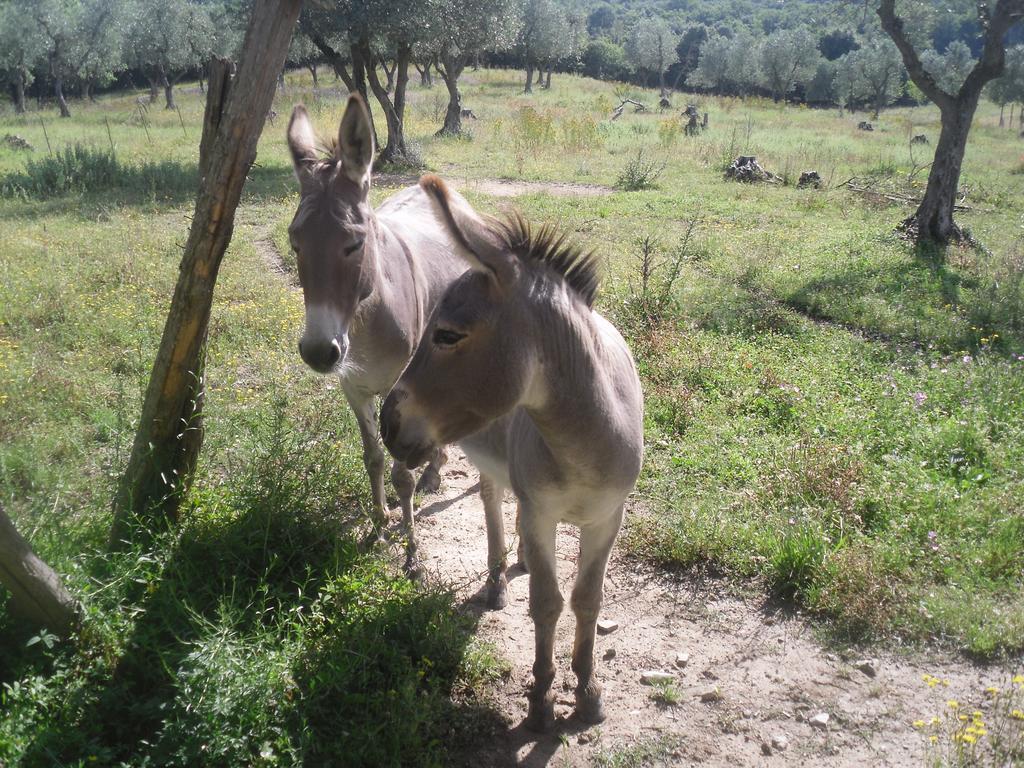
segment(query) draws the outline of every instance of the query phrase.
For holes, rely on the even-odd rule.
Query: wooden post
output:
[[[214,290],[219,267],[232,235],[235,213],[246,177],[255,157],[257,143],[273,99],[277,73],[281,71],[302,0],[255,0],[236,73],[232,78],[230,63],[222,59],[211,63],[200,153],[201,182],[189,235],[157,357],[154,363],[129,462],[115,499],[111,546],[120,548],[138,520],[146,531],[175,522],[182,495],[189,486],[202,443],[205,345]]]
[[[79,624],[81,613],[79,604],[64,587],[58,574],[37,556],[28,543],[18,532],[0,504],[0,581],[12,594],[12,610],[38,626],[42,626],[59,635],[66,635]]]

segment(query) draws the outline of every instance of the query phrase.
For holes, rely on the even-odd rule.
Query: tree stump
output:
[[[870,132],[874,130],[871,122],[865,121],[860,121],[857,126],[859,130],[866,131]]]
[[[798,188],[803,188],[812,187],[818,190],[821,186],[822,180],[818,172],[812,170],[801,172],[797,185]]]
[[[930,143],[928,137],[923,134],[918,134],[920,135],[915,135],[911,138],[910,143],[912,145],[927,145]]]
[[[725,178],[744,183],[775,183],[780,180],[778,176],[764,169],[757,161],[756,156],[738,156],[725,171]]]

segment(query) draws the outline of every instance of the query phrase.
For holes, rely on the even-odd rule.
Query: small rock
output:
[[[675,666],[682,668],[686,667],[688,663],[690,658],[688,653],[682,652],[684,653],[677,653],[675,659]]]
[[[610,647],[605,650],[603,655],[603,659],[607,661],[615,658],[617,652],[614,647]]]
[[[863,659],[855,662],[854,667],[870,678],[876,677],[878,670],[878,663],[876,659]]]
[[[700,701],[704,703],[715,703],[720,702],[725,698],[719,688],[716,687],[707,691],[706,691],[700,695]]]
[[[772,737],[771,744],[777,751],[785,751],[788,746],[788,740],[786,736],[780,734]]]
[[[640,680],[642,684],[651,685],[670,682],[674,681],[674,675],[668,672],[657,670],[649,670],[641,673]]]
[[[828,724],[830,717],[827,713],[821,712],[808,719],[808,722],[811,727],[823,730],[827,730]]]
[[[595,737],[593,731],[585,731],[580,733],[576,741],[580,744],[585,744],[589,743],[593,741]]]
[[[772,749],[771,745],[767,742],[761,742],[761,751],[763,755],[768,756],[772,756]]]
[[[616,631],[619,627],[619,623],[613,620],[606,619],[602,619],[597,621],[597,632],[602,635],[606,635]]]

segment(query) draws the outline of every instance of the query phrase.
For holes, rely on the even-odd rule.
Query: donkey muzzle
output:
[[[347,343],[344,345],[335,337],[327,343],[314,343],[304,339],[299,341],[299,351],[302,358],[310,368],[320,373],[330,373],[343,361],[347,350]]]
[[[404,463],[411,469],[417,467],[428,459],[434,447],[429,441],[420,440],[409,433],[416,430],[405,429],[404,433],[400,403],[408,397],[407,393],[396,388],[388,395],[383,404],[380,415],[380,433],[385,446],[395,459]]]

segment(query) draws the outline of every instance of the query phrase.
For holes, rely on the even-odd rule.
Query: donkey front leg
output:
[[[504,608],[507,604],[507,551],[502,511],[503,489],[491,476],[480,473],[481,497],[484,505],[488,546],[488,584],[487,605],[488,609],[497,610]]]
[[[441,469],[448,461],[448,453],[446,447],[441,447],[436,450],[427,466],[424,470],[416,486],[416,491],[421,493],[430,494],[435,493],[440,489],[441,477],[440,473]]]
[[[530,575],[529,590],[529,608],[535,630],[535,661],[533,667],[534,683],[529,696],[529,707],[525,725],[529,730],[546,731],[554,723],[554,697],[551,687],[555,674],[553,650],[556,626],[563,606],[563,600],[557,582],[555,547],[556,520],[538,516],[534,510],[523,507],[521,521],[524,551]]]
[[[422,568],[418,558],[413,509],[413,497],[415,485],[413,473],[406,466],[403,462],[393,461],[391,478],[398,494],[403,516],[403,526],[406,537],[406,560],[404,568],[407,575],[410,579],[418,579],[422,574]]]
[[[581,530],[579,563],[577,576],[571,598],[571,606],[576,618],[576,628],[572,662],[572,668],[577,676],[576,701],[576,714],[584,722],[594,724],[602,722],[605,718],[601,695],[601,687],[594,675],[594,651],[596,624],[602,604],[604,578],[611,550],[623,518],[623,510],[621,505],[612,515],[605,519],[583,526]]]
[[[346,391],[345,395],[354,413],[359,427],[363,450],[363,460],[370,482],[372,501],[372,521],[377,534],[381,535],[388,519],[385,504],[384,476],[385,454],[380,444],[375,399],[373,395],[360,391]]]

